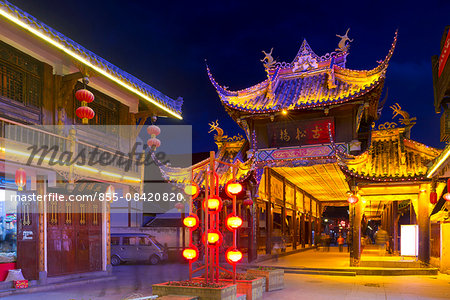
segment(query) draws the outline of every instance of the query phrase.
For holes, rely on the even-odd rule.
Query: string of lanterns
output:
[[[81,102],[81,106],[80,107],[76,109],[76,114],[81,120],[82,118],[82,124],[88,124],[89,120],[91,120],[95,115],[95,113],[93,109],[87,106],[87,104],[92,102],[95,98],[92,92],[84,88],[85,89],[80,89],[76,91],[75,96],[76,99]]]

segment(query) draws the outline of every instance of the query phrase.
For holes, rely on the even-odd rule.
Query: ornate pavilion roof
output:
[[[363,179],[375,181],[399,181],[422,180],[426,178],[429,163],[439,156],[442,151],[407,138],[407,134],[408,127],[400,128],[393,128],[392,123],[386,124],[381,124],[377,130],[373,130],[371,136],[371,144],[367,151],[357,156],[339,156],[341,167],[348,175]]]
[[[268,63],[264,64],[267,74],[267,79],[260,83],[242,90],[232,91],[218,84],[207,66],[208,75],[222,102],[228,108],[245,112],[267,113],[284,109],[293,110],[344,103],[358,98],[376,89],[380,94],[384,81],[386,69],[394,51],[397,39],[396,31],[391,48],[383,61],[379,62],[378,66],[371,70],[352,70],[345,67],[346,59],[348,52],[348,45],[331,53],[321,56],[314,53],[305,39],[292,63],[278,62],[274,61],[270,54],[265,53]],[[379,97],[378,93],[377,102]]]
[[[110,79],[119,83],[142,98],[148,98],[154,100],[156,106],[162,106],[172,113],[176,117],[181,118],[181,109],[183,101],[179,99],[175,100],[165,95],[154,88],[95,54],[69,38],[48,26],[22,10],[7,1],[0,0],[0,15],[9,20],[17,24],[30,32],[34,35],[50,43],[66,53],[72,53],[89,67],[93,67],[95,71],[100,70],[109,75]]]

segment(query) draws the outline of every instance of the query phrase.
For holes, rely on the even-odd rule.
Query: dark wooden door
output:
[[[39,216],[37,204],[36,202],[19,202],[17,208],[17,268],[22,269],[22,273],[25,279],[32,280],[38,278],[39,250]]]
[[[101,225],[102,219],[101,214],[100,203],[75,202],[67,201],[60,202],[57,204],[49,203],[47,212],[48,234],[48,275],[52,276],[93,271],[97,271],[102,269],[102,234]],[[56,217],[53,213],[55,208],[57,209]]]

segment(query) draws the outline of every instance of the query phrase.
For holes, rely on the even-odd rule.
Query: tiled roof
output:
[[[224,105],[230,108],[237,110],[262,113],[276,111],[283,109],[300,109],[341,103],[349,101],[367,93],[384,83],[386,68],[395,48],[397,37],[396,33],[391,48],[386,57],[377,67],[371,70],[358,71],[345,68],[346,52],[334,52],[321,57],[317,56],[311,49],[305,40],[292,64],[278,63],[272,68],[268,70],[268,79],[256,85],[243,90],[233,91],[224,88],[218,84],[207,66],[207,71],[210,79]],[[297,60],[305,63],[304,68],[294,65]]]
[[[99,68],[116,79],[127,84],[138,93],[141,93],[150,98],[162,106],[176,114],[180,115],[183,102],[182,100],[175,100],[167,96],[145,83],[95,54],[74,41],[39,21],[35,18],[7,1],[0,0],[0,14],[8,19],[15,18],[22,22],[26,25],[43,35],[46,39],[50,39],[54,43],[60,44],[65,49],[73,52],[77,55],[86,60],[91,64]]]
[[[342,168],[351,175],[365,179],[383,181],[399,181],[424,179],[428,169],[428,164],[436,158],[442,151],[425,145],[406,138],[404,134],[404,128],[394,128],[392,129],[372,131],[371,143],[369,149],[365,152],[358,156],[347,158],[341,158]]]

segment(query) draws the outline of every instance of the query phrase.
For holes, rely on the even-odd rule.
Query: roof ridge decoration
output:
[[[374,93],[376,98],[381,94],[387,67],[395,48],[397,40],[397,32],[396,30],[393,43],[384,60],[379,62],[378,66],[371,70],[352,70],[345,67],[346,59],[348,52],[348,32],[341,39],[345,40],[343,51],[332,52],[320,57],[314,53],[306,40],[303,41],[295,59],[292,63],[280,62],[270,64],[271,68],[266,68],[267,78],[263,81],[257,84],[241,90],[232,91],[219,85],[207,65],[207,72],[210,80],[217,92],[223,104],[229,109],[238,113],[234,116],[239,119],[239,113],[267,113],[278,112],[284,109],[294,110],[316,108],[345,103],[360,98],[369,93]],[[378,103],[371,110],[371,116],[376,120]],[[264,60],[270,62],[270,57]],[[272,51],[266,54],[272,55]]]
[[[0,15],[41,39],[42,39],[68,55],[92,69],[97,73],[101,74],[111,80],[145,100],[150,102],[178,119],[182,119],[181,114],[181,109],[183,102],[180,98],[175,100],[169,97],[137,78],[114,65],[85,48],[71,39],[53,29],[47,25],[41,22],[34,17],[7,1],[0,0]]]

